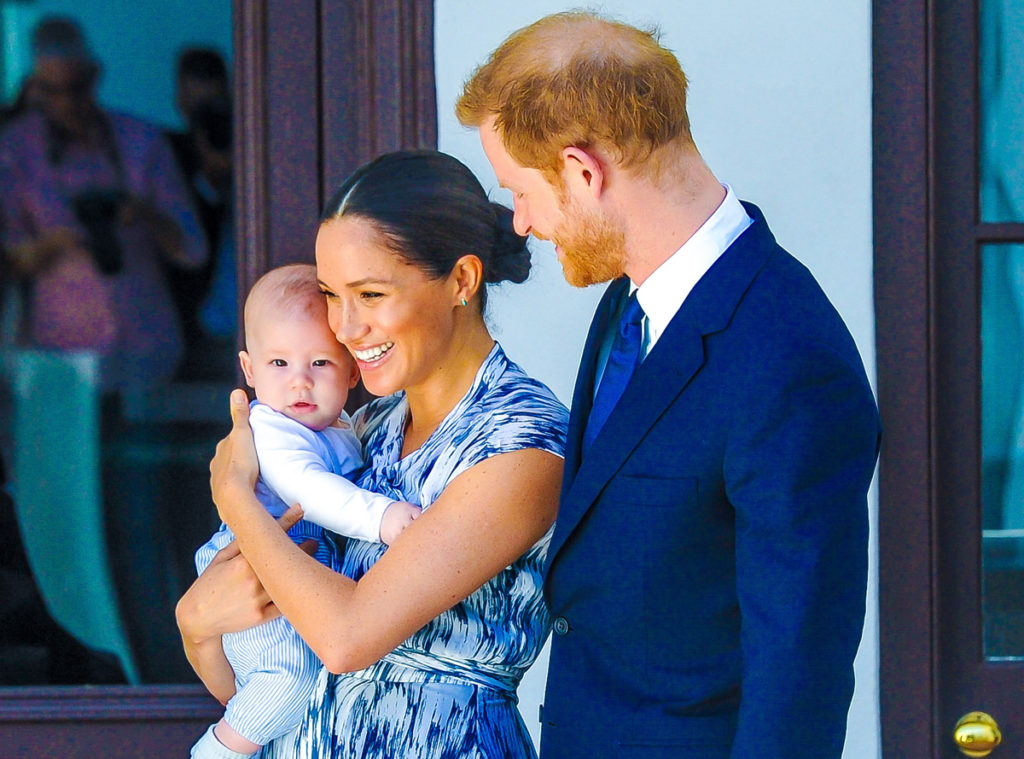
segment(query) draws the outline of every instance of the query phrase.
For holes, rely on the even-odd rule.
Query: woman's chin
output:
[[[362,383],[365,389],[370,393],[376,396],[381,397],[393,394],[404,388],[386,375],[390,374],[380,371],[368,370],[360,366]]]

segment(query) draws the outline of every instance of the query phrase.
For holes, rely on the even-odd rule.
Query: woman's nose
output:
[[[341,302],[328,302],[328,323],[339,342],[350,345],[368,332],[368,328],[364,321],[360,318],[358,309],[353,305]]]

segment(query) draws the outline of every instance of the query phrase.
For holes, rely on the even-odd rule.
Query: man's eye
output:
[[[371,300],[383,297],[383,293],[372,291],[362,291],[359,295],[360,298],[364,300]]]

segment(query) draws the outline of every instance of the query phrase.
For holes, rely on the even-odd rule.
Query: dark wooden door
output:
[[[436,101],[433,76],[433,0],[234,0],[235,51],[236,215],[240,294],[268,267],[296,260],[312,261],[317,218],[326,193],[351,170],[381,151],[403,147],[436,147]],[[0,689],[0,756],[9,759],[44,757],[130,759],[143,756],[185,757],[192,743],[223,710],[197,685],[102,686]]]
[[[963,757],[952,736],[958,719],[974,711],[990,714],[1002,728],[1002,744],[991,753],[995,757],[1024,757],[1024,530],[1024,499],[1017,497],[1022,370],[1020,309],[1024,280],[1016,276],[1024,245],[1024,215],[1014,171],[1024,146],[1019,93],[1012,80],[1023,64],[1013,42],[1024,34],[1019,2],[956,0],[874,2],[874,153],[876,300],[880,404],[885,428],[880,485],[881,704],[884,757]]]

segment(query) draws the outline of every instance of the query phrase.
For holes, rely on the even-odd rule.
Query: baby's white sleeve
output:
[[[385,510],[394,502],[390,498],[359,488],[344,477],[331,471],[320,449],[324,444],[314,432],[280,414],[257,412],[255,406],[250,419],[256,446],[261,478],[288,505],[301,504],[305,519],[339,534],[372,542],[380,542],[380,526]]]

